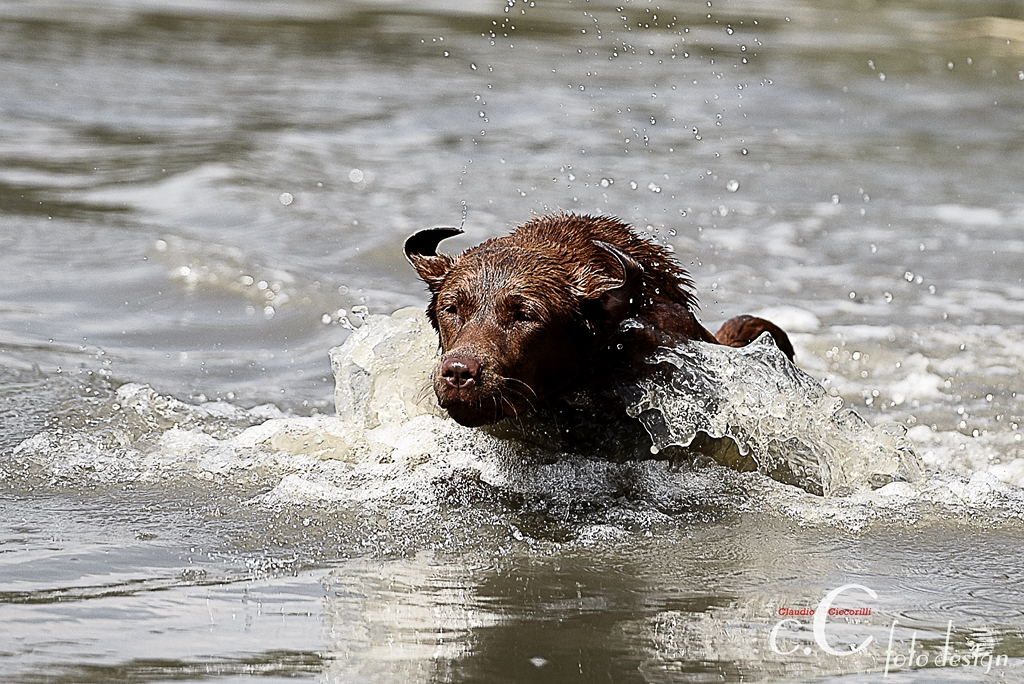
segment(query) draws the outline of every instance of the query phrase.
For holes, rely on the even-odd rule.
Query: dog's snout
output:
[[[440,366],[440,373],[448,385],[456,389],[469,389],[479,382],[482,365],[479,360],[468,356],[452,356],[445,359]]]

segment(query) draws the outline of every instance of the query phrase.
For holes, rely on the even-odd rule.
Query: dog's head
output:
[[[596,348],[613,333],[628,315],[639,290],[643,268],[632,258],[614,246],[593,239],[583,251],[552,242],[517,240],[510,236],[490,240],[456,257],[436,253],[439,241],[463,233],[458,228],[433,228],[416,233],[405,242],[405,254],[431,293],[426,314],[438,333],[442,355],[432,382],[439,402],[457,422],[467,426],[483,425],[530,410],[560,392],[571,388],[589,371]]]

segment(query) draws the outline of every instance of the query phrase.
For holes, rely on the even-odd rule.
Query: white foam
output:
[[[700,433],[735,441],[741,455],[750,455],[757,470],[824,495],[845,494],[857,488],[876,487],[893,480],[914,481],[920,478],[920,463],[901,425],[884,425],[874,429],[790,362],[765,333],[752,344],[738,348],[694,342],[657,353],[653,361],[673,367],[670,376],[642,380],[639,398],[628,410],[645,424],[659,450],[672,445],[689,447]]]
[[[510,525],[509,501],[573,529],[580,540],[613,540],[625,529],[647,529],[685,515],[700,515],[724,508],[787,516],[802,524],[832,525],[857,530],[879,521],[915,521],[923,514],[986,522],[1024,519],[1024,448],[1013,429],[987,430],[974,437],[954,429],[917,424],[904,436],[898,428],[873,427],[846,410],[814,380],[791,365],[767,339],[743,349],[701,345],[662,354],[666,362],[680,365],[668,385],[648,385],[648,407],[667,417],[666,426],[651,425],[657,444],[686,443],[698,429],[735,438],[763,472],[742,473],[721,467],[679,468],[663,460],[615,459],[615,455],[564,451],[530,423],[472,430],[456,424],[438,407],[429,383],[437,352],[436,336],[420,310],[404,310],[392,316],[373,316],[330,356],[336,376],[337,416],[287,417],[269,406],[248,410],[222,403],[191,405],[157,393],[145,385],[130,384],[91,406],[86,420],[79,412],[20,444],[14,460],[29,476],[57,486],[208,483],[210,487],[237,492],[253,506],[280,508],[316,506],[339,511],[370,512],[394,521],[393,534],[422,534],[424,516],[456,515],[515,539],[529,534]],[[936,366],[948,363],[923,351],[903,356],[899,373],[885,380],[887,392],[915,398],[931,408],[948,406],[948,386]],[[986,358],[995,370],[1007,364],[1020,339],[1012,334]],[[910,442],[919,449],[926,472],[917,475]],[[795,486],[772,480],[763,473],[779,476],[781,462]],[[807,494],[815,483],[833,497]],[[980,333],[952,335],[947,345]],[[859,364],[845,350],[839,363]],[[827,343],[827,335],[817,334],[813,344]],[[469,501],[489,501],[483,509]]]
[[[930,212],[931,216],[943,222],[965,225],[992,226],[1000,226],[1004,220],[1002,214],[996,209],[984,207],[973,207],[951,204],[933,206]]]
[[[820,327],[820,321],[814,313],[805,309],[793,306],[778,306],[764,309],[754,313],[753,315],[764,318],[774,323],[789,333],[809,333],[817,331]]]

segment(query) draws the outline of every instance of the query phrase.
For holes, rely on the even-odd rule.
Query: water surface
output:
[[[0,615],[0,668],[11,682],[272,681],[740,681],[1016,680],[1024,654],[1022,568],[1024,305],[1024,117],[1024,52],[1018,24],[975,20],[989,15],[1024,21],[1018,7],[999,2],[559,2],[232,2],[58,3],[0,2]],[[708,327],[738,313],[765,313],[793,333],[799,366],[873,425],[903,424],[926,469],[922,480],[825,500],[756,473],[676,467],[658,459],[619,463],[505,435],[459,431],[439,416],[374,404],[375,424],[337,420],[329,352],[371,316],[425,304],[425,291],[399,253],[404,237],[423,226],[465,225],[453,251],[500,234],[533,214],[556,209],[617,215],[673,251],[694,277]],[[824,643],[851,656],[823,650],[804,615],[776,630],[783,609],[815,608],[831,590],[856,584],[835,605],[872,614],[829,620]],[[413,366],[379,377],[419,402]]]

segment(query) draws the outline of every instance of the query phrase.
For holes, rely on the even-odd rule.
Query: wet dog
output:
[[[442,356],[432,381],[439,403],[459,424],[478,427],[535,409],[564,394],[580,390],[602,390],[645,373],[644,359],[659,346],[672,347],[692,340],[742,347],[767,331],[790,360],[794,350],[785,332],[767,320],[750,316],[730,318],[715,335],[702,327],[695,317],[696,300],[691,279],[665,249],[633,233],[627,225],[614,218],[559,214],[534,218],[503,237],[488,240],[457,257],[436,253],[440,241],[464,232],[456,228],[432,228],[414,234],[405,242],[405,254],[431,293],[426,315],[438,333]]]

